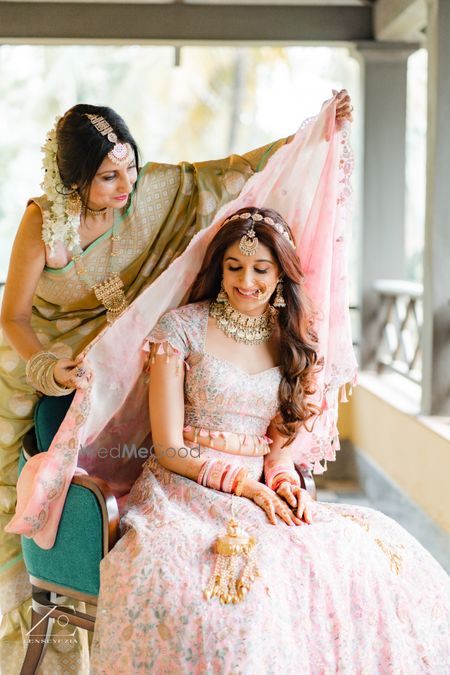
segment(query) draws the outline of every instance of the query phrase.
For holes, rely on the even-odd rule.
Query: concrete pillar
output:
[[[424,414],[450,415],[450,181],[450,132],[449,128],[450,112],[450,0],[429,0],[427,38],[429,54],[428,73],[428,122],[427,145],[427,190],[424,263],[424,310],[422,410]]]
[[[360,272],[361,342],[360,361],[363,368],[374,367],[374,359],[379,338],[379,323],[377,319],[377,296],[372,287],[375,280],[380,278],[405,279],[405,230],[404,226],[405,206],[405,160],[406,126],[407,64],[408,56],[418,47],[404,44],[365,44],[358,44],[354,55],[360,60],[363,81],[364,121],[363,127],[364,141],[362,229],[360,251]]]

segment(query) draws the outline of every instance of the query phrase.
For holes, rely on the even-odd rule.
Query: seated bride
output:
[[[323,366],[319,358],[312,309],[303,288],[303,274],[288,225],[276,211],[249,206],[227,218],[210,243],[190,296],[190,303],[164,314],[149,335],[149,402],[154,454],[148,459],[131,492],[123,521],[125,534],[101,563],[101,586],[90,668],[93,674],[181,673],[286,674],[442,674],[450,672],[450,580],[444,571],[419,543],[394,521],[374,510],[352,505],[315,503],[301,486],[290,449],[301,428],[313,429],[322,412],[313,402],[315,376]]]

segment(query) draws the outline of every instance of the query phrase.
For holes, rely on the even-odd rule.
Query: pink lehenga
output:
[[[183,674],[294,674],[310,675],[447,674],[450,668],[450,579],[437,562],[397,523],[375,510],[355,506],[313,503],[313,524],[289,527],[279,519],[276,527],[269,523],[264,512],[250,500],[209,489],[163,468],[150,456],[131,492],[123,522],[124,536],[101,563],[101,587],[91,659],[91,671],[94,675]],[[231,433],[242,435],[240,455],[220,452],[212,447],[202,448],[202,456],[226,456],[229,461],[247,465],[253,478],[262,477],[264,456],[271,449],[264,434],[277,409],[280,374],[278,367],[249,375],[236,366],[204,351],[209,302],[200,302],[166,313],[148,337],[151,342],[169,343],[185,363],[185,425],[201,439],[214,439]],[[213,542],[224,531],[232,513],[257,541],[256,555],[261,577],[257,578],[243,603],[222,606],[217,599],[206,602],[203,592],[214,568]]]

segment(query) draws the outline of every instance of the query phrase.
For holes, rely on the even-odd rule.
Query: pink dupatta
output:
[[[349,237],[350,177],[353,167],[348,124],[339,130],[335,128],[335,99],[325,103],[319,115],[305,122],[290,143],[282,147],[271,157],[263,171],[256,174],[247,182],[238,198],[221,208],[211,225],[196,235],[186,250],[135,300],[112,326],[104,330],[85,350],[85,355],[95,374],[90,388],[77,391],[71,406],[48,451],[32,457],[24,466],[17,485],[17,511],[5,530],[33,538],[42,549],[53,547],[68,488],[75,471],[84,470],[109,482],[117,497],[125,497],[141,468],[143,459],[133,450],[150,444],[145,364],[144,339],[164,312],[183,303],[200,268],[206,247],[225,218],[239,208],[246,206],[268,206],[280,212],[292,228],[305,277],[305,287],[317,311],[316,324],[324,367],[317,376],[317,391],[314,399],[323,412],[315,421],[312,431],[302,428],[291,447],[294,460],[317,473],[325,471],[327,460],[334,460],[339,445],[337,428],[338,400],[346,400],[346,383],[356,384],[357,368],[351,340],[346,269]]]

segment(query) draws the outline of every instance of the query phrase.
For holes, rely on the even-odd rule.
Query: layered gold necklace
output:
[[[275,325],[277,312],[275,308],[270,305],[262,315],[258,316],[250,316],[242,313],[236,309],[227,300],[223,302],[212,301],[209,308],[209,314],[216,319],[217,325],[225,334],[238,342],[249,345],[257,345],[265,342],[269,340],[273,332]]]
[[[90,276],[83,264],[82,255],[83,251],[79,245],[75,247],[73,258],[76,272],[81,281],[91,290],[93,290],[96,297],[106,310],[106,321],[111,325],[127,306],[127,301],[123,290],[124,284],[119,274],[118,265],[118,249],[117,244],[121,239],[116,231],[117,227],[115,217],[111,236],[111,247],[107,277],[104,281],[95,283]]]

